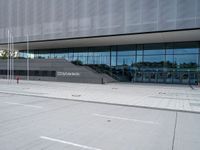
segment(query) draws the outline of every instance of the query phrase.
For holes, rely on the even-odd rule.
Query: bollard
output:
[[[101,83],[104,84],[104,81],[102,77],[101,79]]]
[[[19,83],[19,77],[16,77],[17,83],[18,85]]]

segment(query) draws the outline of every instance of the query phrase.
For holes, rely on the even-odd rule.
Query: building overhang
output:
[[[196,29],[194,30],[188,30],[176,31],[166,32],[148,33],[140,34],[120,35],[109,36],[95,37],[78,38],[68,39],[51,40],[41,41],[34,41],[29,43],[30,50],[31,49],[38,49],[36,50],[43,49],[57,49],[62,48],[83,47],[104,46],[116,45],[135,44],[160,43],[175,42],[177,42],[200,41],[200,29]],[[21,42],[19,43],[15,43],[14,46],[16,50],[26,50],[27,46],[27,42]],[[0,44],[0,49],[7,49],[7,44]]]

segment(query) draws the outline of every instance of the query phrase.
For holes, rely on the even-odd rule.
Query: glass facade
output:
[[[183,43],[172,43],[152,44],[130,45],[125,45],[102,47],[74,48],[61,49],[39,50],[32,50],[29,55],[26,54],[26,51],[20,51],[20,57],[25,58],[28,56],[31,58],[40,59],[64,59],[77,65],[88,66],[100,73],[106,73],[120,81],[129,82],[139,82],[162,83],[191,84],[197,84],[198,80],[200,80],[200,42],[185,42]]]

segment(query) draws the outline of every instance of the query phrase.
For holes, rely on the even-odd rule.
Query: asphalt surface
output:
[[[186,113],[182,112],[139,108],[92,103],[63,100],[48,98],[44,98],[0,93],[0,150],[83,150],[161,150],[200,150],[200,113]]]

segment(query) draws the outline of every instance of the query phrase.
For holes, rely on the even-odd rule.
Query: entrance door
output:
[[[151,76],[150,72],[143,72],[143,82],[145,83],[149,83],[150,81],[150,76]]]
[[[173,79],[174,73],[172,71],[168,71],[167,73],[166,71],[166,83],[171,84],[173,83]]]
[[[134,78],[135,76],[135,80],[134,81],[138,82],[142,82],[142,72],[138,71],[136,72]]]
[[[181,73],[179,71],[175,71],[174,73],[173,71],[173,83],[176,84],[181,84]]]
[[[152,83],[156,83],[157,81],[157,73],[155,72],[150,72],[150,82]]]
[[[182,84],[189,84],[189,72],[185,71],[184,71],[180,72],[181,85]]]
[[[193,71],[194,72],[189,72],[189,84],[195,85],[199,84],[197,83],[198,81],[198,73]]]
[[[165,83],[165,77],[166,79],[165,75],[165,72],[157,72],[157,82],[160,83]]]

